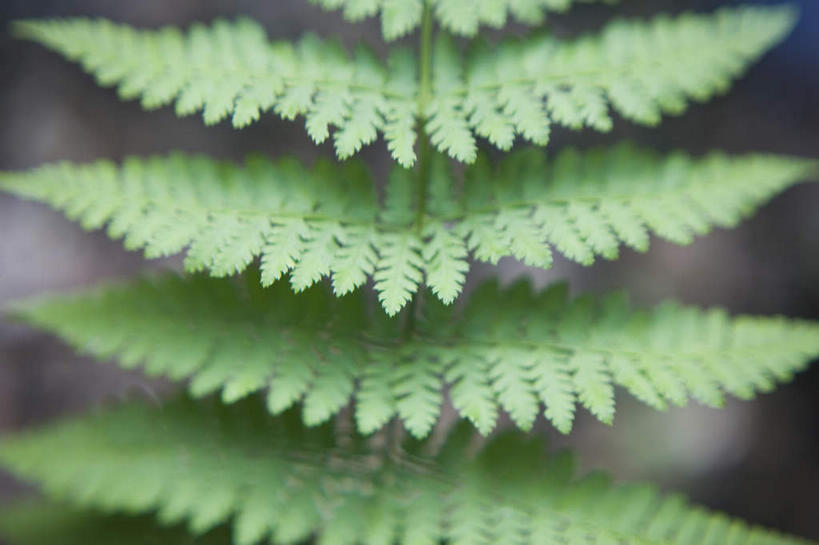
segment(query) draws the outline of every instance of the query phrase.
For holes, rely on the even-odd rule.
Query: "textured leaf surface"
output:
[[[219,21],[210,26],[196,24],[185,32],[169,27],[158,30],[141,30],[100,19],[68,19],[41,22],[29,21],[16,23],[17,34],[37,41],[79,63],[103,85],[117,86],[122,99],[139,99],[148,110],[175,103],[177,115],[187,115],[202,111],[205,122],[211,125],[228,118],[239,129],[257,120],[263,112],[271,111],[286,120],[304,116],[308,134],[318,144],[332,137],[338,157],[344,160],[375,140],[379,131],[384,133],[398,163],[408,166],[414,162],[414,120],[417,113],[415,82],[417,76],[413,60],[398,49],[395,53],[398,58],[387,67],[363,46],[351,57],[339,44],[308,35],[296,44],[269,41],[263,28],[251,20]]]
[[[384,36],[387,40],[396,39],[416,29],[421,23],[424,1],[429,4],[438,22],[453,33],[466,36],[474,36],[481,25],[499,28],[505,25],[510,17],[517,22],[533,25],[541,24],[545,20],[547,12],[566,12],[574,3],[585,3],[598,2],[613,3],[617,0],[309,0],[313,3],[328,9],[341,9],[348,20],[355,22],[380,14],[382,18],[382,28]]]
[[[426,445],[411,444],[402,449],[373,450],[350,436],[336,441],[329,428],[306,430],[287,416],[273,420],[265,415],[261,404],[253,400],[227,409],[219,404],[178,402],[155,408],[133,405],[71,421],[5,441],[0,449],[0,459],[17,474],[40,484],[46,493],[82,505],[129,513],[156,512],[163,522],[187,522],[195,534],[232,519],[235,543],[254,543],[237,539],[242,535],[250,535],[282,545],[315,537],[318,543],[379,543],[378,536],[391,536],[390,542],[407,545],[427,536],[430,542],[473,543],[488,533],[523,545],[609,543],[645,545],[724,543],[806,544],[802,540],[778,535],[689,504],[679,496],[664,497],[647,485],[613,485],[604,474],[576,477],[571,458],[564,454],[547,458],[544,442],[503,433],[474,455],[469,433],[455,432],[437,454],[426,454]]]
[[[359,295],[337,299],[319,286],[296,296],[283,283],[262,291],[252,278],[245,284],[200,276],[187,280],[165,277],[17,305],[15,314],[25,321],[57,334],[80,350],[102,359],[116,358],[127,367],[142,365],[149,373],[190,379],[189,390],[198,397],[218,391],[228,404],[257,391],[267,391],[269,411],[279,413],[302,401],[303,419],[309,426],[325,422],[353,400],[359,430],[369,434],[397,415],[413,435],[425,436],[434,426],[447,389],[457,412],[486,434],[494,428],[499,408],[509,413],[520,428],[530,429],[543,403],[545,416],[562,431],[569,432],[577,403],[605,422],[611,422],[615,412],[613,385],[623,386],[638,398],[658,408],[687,402],[689,397],[707,405],[720,406],[726,393],[746,399],[789,379],[819,354],[819,325],[781,318],[730,317],[721,310],[704,311],[667,302],[649,311],[632,310],[624,296],[616,294],[599,299],[584,297],[569,301],[563,285],[535,295],[524,283],[506,291],[489,284],[476,292],[469,305],[457,312],[429,299],[410,336],[400,330],[400,321],[385,322]]]
[[[202,536],[193,536],[183,528],[170,528],[159,526],[154,519],[144,516],[105,515],[93,512],[79,510],[62,504],[34,503],[29,502],[18,506],[5,505],[0,514],[0,537],[12,545],[121,545],[227,545],[231,544],[230,535],[223,527]]]
[[[372,276],[384,308],[391,314],[398,312],[425,282],[442,301],[450,304],[460,292],[468,269],[468,249],[477,260],[493,262],[510,255],[528,264],[546,268],[552,266],[552,248],[581,264],[591,264],[597,256],[616,258],[621,243],[642,251],[647,248],[650,232],[677,243],[688,243],[714,226],[732,227],[778,192],[816,173],[815,161],[761,155],[732,158],[717,154],[696,160],[679,154],[661,158],[625,145],[608,151],[564,151],[551,162],[535,150],[514,153],[494,169],[484,158],[457,177],[442,164],[434,173],[433,187],[464,187],[460,195],[435,189],[429,192],[422,237],[416,229],[414,181],[405,169],[395,168],[383,205],[375,197],[372,180],[364,167],[353,161],[340,167],[322,161],[309,170],[291,159],[276,163],[257,158],[240,167],[204,158],[179,155],[149,159],[128,159],[119,167],[105,161],[83,166],[62,163],[25,172],[0,174],[0,189],[53,205],[89,229],[104,227],[130,249],[143,249],[150,258],[186,251],[186,269],[224,277],[245,269],[260,257],[263,284],[268,285],[289,273],[293,290],[302,291],[327,276],[339,296],[355,290]]]
[[[348,158],[383,132],[394,158],[405,167],[415,163],[416,120],[420,117],[436,148],[463,162],[474,162],[477,134],[503,150],[511,148],[516,135],[539,146],[547,144],[551,124],[608,131],[612,126],[610,109],[635,122],[654,126],[664,114],[680,114],[691,101],[702,101],[727,90],[752,62],[787,35],[797,19],[790,6],[768,7],[750,6],[723,9],[711,15],[661,16],[650,22],[616,20],[598,34],[565,41],[546,36],[504,42],[492,48],[477,46],[465,57],[444,34],[436,42],[430,90],[421,90],[415,58],[405,50],[395,50],[385,65],[366,49],[359,48],[353,58],[335,44],[309,36],[296,45],[268,41],[262,28],[247,20],[193,26],[186,34],[172,28],[146,32],[102,20],[78,19],[17,23],[17,33],[47,46],[80,63],[104,85],[117,85],[123,98],[139,98],[147,109],[174,103],[181,116],[202,110],[207,124],[230,117],[236,127],[246,126],[268,109],[288,120],[303,115],[309,135],[318,143],[332,137],[339,158]],[[480,0],[476,6],[461,0],[437,0],[436,12],[459,31],[469,33],[478,21],[503,23],[507,9],[523,20],[538,19],[543,7],[566,8],[569,0]],[[367,15],[383,8],[384,20],[397,35],[413,28],[420,17],[422,0],[319,0],[328,7],[346,7],[348,14]]]
[[[656,125],[664,114],[680,114],[691,101],[702,102],[717,94],[726,92],[734,79],[742,75],[749,64],[786,36],[796,22],[796,13],[788,6],[771,8],[745,7],[723,9],[711,15],[661,16],[649,22],[617,20],[607,25],[600,33],[564,42],[548,35],[503,43],[496,47],[477,46],[467,57],[462,90],[452,84],[453,110],[430,110],[430,123],[451,122],[462,115],[473,132],[487,139],[501,149],[509,149],[514,132],[523,139],[539,145],[548,143],[550,125],[556,123],[574,129],[586,127],[605,132],[613,127],[610,108],[624,118],[644,125]],[[438,149],[449,150],[445,144]]]

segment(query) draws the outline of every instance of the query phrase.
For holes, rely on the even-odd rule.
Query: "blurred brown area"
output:
[[[106,17],[143,27],[208,21],[220,16],[250,15],[266,27],[271,37],[291,40],[307,30],[338,37],[347,45],[361,39],[383,50],[377,23],[346,25],[337,14],[323,13],[303,0],[141,0],[133,3],[104,0],[0,0],[0,170],[22,169],[57,160],[83,161],[181,150],[234,159],[256,152],[274,156],[294,154],[307,159],[330,155],[329,147],[313,147],[300,123],[283,122],[270,115],[248,129],[236,131],[224,123],[207,129],[197,117],[178,119],[169,108],[144,113],[135,102],[120,102],[114,90],[101,88],[75,66],[36,45],[13,40],[6,30],[11,19],[86,15]],[[819,367],[799,375],[794,382],[752,402],[732,401],[721,411],[694,406],[658,414],[621,394],[615,426],[609,428],[582,414],[572,435],[554,438],[556,445],[576,448],[583,468],[606,468],[622,479],[650,479],[666,488],[684,491],[700,502],[762,524],[819,540],[819,399]],[[626,251],[620,260],[584,268],[562,261],[549,272],[528,269],[508,260],[499,267],[477,266],[475,278],[499,274],[507,281],[528,274],[540,285],[567,277],[575,291],[625,289],[641,304],[673,297],[689,303],[722,306],[734,311],[819,319],[819,185],[805,184],[780,196],[736,230],[715,232],[682,249],[655,239],[646,255]],[[803,20],[792,37],[751,70],[729,93],[650,130],[619,120],[612,135],[556,131],[551,149],[571,145],[585,147],[628,139],[662,150],[685,149],[698,154],[715,148],[733,152],[769,151],[819,158],[819,1],[802,0]],[[7,321],[0,321],[0,430],[4,433],[109,401],[160,395],[167,386],[78,356],[51,337]],[[132,276],[148,269],[179,266],[176,260],[149,263],[98,233],[87,233],[47,208],[0,194],[0,304],[29,295],[87,286],[104,279]],[[710,0],[624,0],[621,7],[584,7],[551,20],[556,33],[567,34],[597,27],[613,14],[646,15],[660,11],[705,10],[729,3]],[[381,141],[361,154],[380,172],[389,162]],[[0,499],[18,495],[24,486],[0,474]]]

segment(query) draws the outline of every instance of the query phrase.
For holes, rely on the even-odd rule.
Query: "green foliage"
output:
[[[414,436],[424,437],[433,429],[447,389],[455,409],[485,435],[494,428],[500,408],[506,411],[520,428],[530,430],[543,402],[546,416],[562,432],[570,431],[577,403],[610,424],[614,415],[614,386],[619,385],[655,408],[686,403],[689,397],[711,406],[721,406],[725,392],[746,399],[787,379],[819,355],[819,325],[780,318],[730,317],[722,310],[701,311],[669,302],[648,311],[632,310],[623,294],[570,300],[563,285],[535,295],[525,283],[504,291],[489,283],[477,291],[463,310],[445,309],[431,299],[420,310],[411,337],[400,329],[400,322],[387,321],[358,295],[337,299],[319,287],[296,296],[281,284],[262,291],[251,277],[246,285],[204,277],[185,279],[166,277],[18,305],[15,313],[23,320],[53,332],[82,351],[102,359],[117,358],[124,367],[143,366],[148,373],[189,380],[189,391],[198,398],[221,390],[221,400],[230,404],[252,393],[266,389],[268,410],[278,414],[301,400],[303,421],[310,426],[326,422],[354,399],[358,430],[370,434],[396,415]]]
[[[499,28],[506,24],[509,14],[517,22],[533,25],[542,24],[548,11],[565,12],[575,3],[588,3],[598,1],[612,3],[617,0],[430,0],[430,4],[439,23],[452,33],[467,36],[475,36],[481,24]],[[405,35],[418,27],[421,22],[424,4],[423,0],[309,0],[313,3],[328,9],[343,9],[343,14],[348,20],[356,22],[380,13],[382,18],[382,29],[385,39],[392,40]]]
[[[495,168],[482,158],[461,176],[451,172],[442,156],[436,158],[420,229],[414,209],[418,196],[410,173],[397,167],[390,179],[384,204],[378,203],[368,171],[355,161],[338,167],[322,160],[309,170],[292,159],[278,162],[253,157],[244,167],[178,154],[163,158],[126,160],[120,168],[107,161],[81,166],[64,163],[24,172],[0,174],[0,189],[49,203],[90,229],[104,227],[130,249],[142,248],[148,257],[168,256],[186,249],[186,269],[224,277],[243,270],[260,255],[263,285],[269,285],[289,272],[292,289],[301,292],[324,277],[331,278],[336,295],[350,293],[372,276],[383,306],[390,315],[399,311],[424,282],[446,303],[451,303],[461,290],[468,268],[467,249],[479,260],[493,263],[509,255],[535,267],[551,267],[553,247],[570,259],[588,266],[596,257],[617,258],[620,243],[642,251],[647,248],[650,232],[682,245],[715,226],[730,227],[781,190],[816,173],[816,162],[792,158],[757,155],[733,158],[718,154],[696,160],[680,154],[662,158],[626,145],[606,151],[563,151],[551,162],[535,150],[514,153]]]
[[[180,116],[202,110],[206,123],[215,123],[231,116],[234,126],[243,127],[270,109],[287,120],[303,115],[311,138],[320,143],[329,138],[331,128],[338,158],[348,158],[383,132],[393,156],[404,167],[415,163],[416,118],[425,122],[425,129],[435,147],[460,161],[470,163],[476,159],[475,134],[508,151],[517,136],[541,146],[548,142],[551,123],[607,131],[612,127],[609,106],[625,118],[648,125],[657,124],[663,113],[680,114],[690,100],[703,101],[727,89],[749,64],[788,34],[795,21],[794,10],[787,6],[726,8],[710,16],[688,15],[645,22],[614,21],[598,35],[563,42],[547,35],[505,42],[491,49],[477,44],[465,60],[445,34],[438,36],[430,89],[421,89],[413,56],[399,48],[385,65],[363,47],[351,59],[339,46],[309,35],[297,45],[268,41],[262,28],[246,19],[233,23],[219,21],[211,27],[195,25],[186,35],[171,27],[156,31],[141,31],[102,20],[81,19],[17,23],[17,32],[78,61],[104,85],[117,85],[123,98],[139,98],[147,109],[174,103]],[[536,16],[540,7],[562,7],[566,0],[482,0],[481,5],[500,14],[508,7],[514,13]],[[396,16],[390,26],[398,33],[411,29],[422,1],[386,1],[383,12]],[[461,13],[468,4],[462,0],[437,0],[438,12],[447,21],[472,26]],[[347,4],[348,13],[370,13],[379,4],[355,0]],[[468,10],[476,17],[485,12],[470,5]],[[321,0],[326,5],[339,6],[340,0]]]
[[[383,59],[361,45],[352,56],[338,44],[309,34],[296,44],[269,41],[263,28],[248,20],[149,31],[91,18],[18,22],[16,33],[57,51],[147,110],[173,104],[180,116],[202,111],[207,125],[227,120],[240,129],[270,111],[284,119],[301,118],[316,144],[332,139],[338,159],[348,159],[382,135],[397,165],[382,184],[361,164],[251,158],[242,166],[182,154],[81,165],[62,163],[0,176],[0,189],[56,207],[87,229],[102,229],[150,258],[185,252],[186,278],[167,274],[77,294],[18,303],[12,314],[59,336],[83,353],[186,383],[191,397],[151,406],[133,403],[2,441],[0,463],[72,507],[33,506],[0,513],[0,535],[23,545],[110,543],[289,545],[311,540],[319,545],[698,545],[737,544],[796,545],[804,542],[761,530],[641,486],[615,486],[604,476],[575,477],[570,457],[543,457],[543,442],[507,434],[478,439],[463,422],[452,432],[438,418],[446,402],[485,437],[495,430],[502,410],[520,430],[531,430],[541,414],[563,433],[571,429],[578,405],[611,424],[617,385],[657,410],[690,401],[720,407],[726,394],[748,399],[787,380],[819,354],[819,324],[784,318],[731,317],[723,310],[699,310],[669,301],[649,310],[633,310],[623,294],[569,298],[563,284],[535,294],[525,282],[503,289],[489,282],[455,306],[473,258],[490,263],[511,256],[531,266],[550,268],[554,250],[580,264],[617,257],[622,244],[644,252],[652,234],[683,245],[715,227],[732,227],[777,193],[817,174],[817,161],[769,155],[690,157],[679,152],[663,157],[625,145],[584,152],[566,149],[548,160],[537,150],[517,152],[493,164],[478,148],[478,136],[506,152],[520,139],[545,147],[553,125],[610,131],[614,115],[649,126],[728,89],[734,79],[789,32],[797,18],[792,6],[727,8],[710,15],[660,16],[651,21],[613,21],[597,33],[563,40],[546,33],[490,44],[477,39],[463,45],[447,33],[474,37],[481,26],[500,27],[510,18],[530,25],[587,0],[311,0],[355,20],[380,15],[384,36],[392,40],[422,26],[419,52],[393,47]],[[151,513],[164,525],[187,524],[187,529],[157,527],[144,516]],[[433,40],[435,20],[444,28]],[[242,281],[227,278],[249,270]]]
[[[182,527],[172,528],[161,527],[149,517],[107,516],[57,504],[39,503],[30,503],[6,508],[0,514],[0,537],[15,545],[90,545],[230,545],[230,534],[221,528],[202,536],[193,536]]]
[[[202,110],[204,121],[211,125],[229,117],[236,128],[243,127],[259,119],[261,112],[271,110],[286,120],[304,115],[308,134],[318,144],[330,138],[330,127],[335,127],[333,138],[338,158],[345,159],[376,139],[378,130],[387,133],[394,157],[403,165],[414,163],[416,72],[413,57],[405,51],[396,50],[386,68],[368,49],[360,47],[352,59],[339,44],[308,35],[296,45],[284,42],[269,42],[263,29],[253,21],[242,19],[235,22],[219,21],[208,27],[197,23],[185,34],[171,27],[155,31],[141,31],[105,20],[75,19],[71,20],[19,22],[15,27],[18,34],[36,40],[78,62],[103,85],[117,85],[121,97],[128,99],[139,98],[144,108],[152,109],[175,103],[177,115],[188,115]]]
[[[329,427],[305,430],[292,418],[269,419],[255,399],[230,408],[208,403],[191,403],[183,400],[155,408],[135,404],[26,434],[0,446],[0,459],[17,474],[38,483],[51,494],[79,505],[128,514],[155,512],[163,523],[187,522],[192,533],[199,534],[230,520],[234,545],[249,545],[265,540],[281,545],[295,544],[314,537],[319,544],[492,543],[510,541],[522,545],[550,543],[648,545],[720,543],[763,543],[773,545],[797,545],[805,542],[762,530],[695,506],[678,496],[664,497],[645,485],[613,485],[603,473],[576,477],[571,457],[563,455],[544,457],[544,442],[508,434],[498,436],[474,454],[469,434],[456,431],[438,453],[429,456],[430,446],[411,442],[399,448],[376,449],[344,435],[336,439]],[[59,452],[60,464],[54,464],[53,453]]]

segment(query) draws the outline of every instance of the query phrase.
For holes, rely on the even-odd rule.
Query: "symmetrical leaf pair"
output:
[[[86,166],[59,164],[24,173],[0,175],[0,188],[57,206],[88,229],[106,226],[111,237],[123,238],[126,248],[143,248],[149,257],[170,255],[187,248],[186,267],[191,271],[206,270],[218,277],[243,271],[257,256],[261,256],[262,284],[269,285],[289,271],[292,288],[300,292],[325,277],[331,277],[336,295],[347,294],[373,277],[384,308],[391,315],[402,309],[424,281],[442,301],[450,304],[460,292],[467,271],[469,250],[477,259],[494,263],[510,255],[532,266],[551,267],[553,246],[571,260],[590,265],[597,255],[615,259],[621,243],[642,251],[647,248],[650,232],[683,245],[715,226],[731,227],[773,195],[816,172],[816,162],[762,155],[731,158],[717,154],[698,160],[678,154],[663,159],[625,145],[610,151],[563,152],[550,162],[534,150],[515,153],[493,169],[484,158],[468,168],[462,177],[454,175],[440,155],[430,168],[427,195],[422,204],[411,173],[397,167],[390,178],[383,204],[378,203],[368,171],[355,161],[340,167],[321,161],[310,171],[291,159],[275,163],[257,157],[242,168],[208,159],[176,155],[163,158],[126,160],[120,168],[106,161]]]
[[[544,404],[546,417],[564,433],[571,429],[576,404],[581,404],[606,423],[614,417],[614,385],[620,385],[645,402],[661,410],[669,402],[682,405],[691,397],[710,406],[721,406],[724,392],[747,399],[790,377],[819,354],[819,325],[777,318],[730,317],[719,309],[706,312],[669,303],[647,312],[633,311],[620,293],[599,299],[583,297],[569,301],[564,285],[535,296],[525,283],[504,291],[488,284],[471,296],[470,304],[456,313],[428,299],[416,320],[415,332],[407,339],[401,321],[386,319],[381,311],[370,314],[362,297],[349,296],[338,300],[319,287],[297,296],[281,285],[262,291],[254,278],[244,287],[228,280],[164,278],[20,306],[16,314],[34,325],[56,333],[81,350],[102,359],[114,357],[125,367],[143,366],[149,373],[190,380],[190,392],[198,397],[220,390],[223,402],[232,403],[252,393],[266,389],[268,411],[277,414],[302,401],[304,422],[310,426],[324,423],[355,399],[356,424],[362,433],[371,434],[397,415],[414,436],[425,437],[437,422],[446,390],[457,412],[487,435],[495,426],[501,407],[521,429],[530,429]]]
[[[379,450],[346,438],[336,441],[328,428],[305,430],[292,418],[269,419],[256,399],[227,409],[216,404],[177,402],[153,410],[139,404],[69,422],[47,431],[29,433],[4,446],[0,458],[19,474],[38,482],[51,494],[85,506],[132,514],[155,512],[164,523],[186,522],[194,535],[232,519],[234,545],[250,545],[266,538],[279,545],[297,544],[313,536],[320,545],[447,543],[458,545],[563,543],[570,545],[609,543],[635,545],[756,543],[774,545],[796,545],[803,542],[761,530],[690,505],[679,496],[663,497],[649,486],[615,486],[601,473],[575,478],[572,459],[563,455],[543,460],[543,442],[512,435],[500,435],[474,456],[469,433],[455,433],[439,453],[431,456],[423,443]],[[60,464],[53,463],[54,452],[60,452]]]
[[[657,124],[662,113],[681,113],[690,99],[703,100],[726,89],[745,67],[788,33],[795,21],[794,11],[787,6],[727,8],[712,16],[686,16],[649,22],[614,22],[598,36],[563,42],[547,35],[503,44],[491,51],[477,44],[465,60],[448,37],[440,35],[433,57],[431,87],[423,90],[412,53],[396,49],[385,66],[363,47],[352,60],[337,45],[309,36],[297,46],[281,42],[269,43],[262,28],[250,21],[218,22],[211,27],[195,26],[185,36],[172,27],[157,31],[142,31],[100,20],[84,20],[19,23],[17,33],[42,43],[79,62],[105,85],[118,85],[123,98],[141,98],[144,107],[153,108],[174,102],[180,116],[202,110],[207,124],[231,117],[235,127],[245,126],[270,109],[287,120],[304,114],[309,135],[318,143],[326,140],[335,126],[334,142],[338,158],[348,158],[383,133],[394,158],[405,167],[415,163],[416,119],[423,122],[434,146],[457,160],[470,163],[476,159],[476,133],[504,151],[512,147],[516,135],[541,146],[547,144],[552,121],[573,128],[590,127],[604,131],[611,129],[610,105],[624,117],[645,124]],[[479,3],[502,11],[517,5],[524,14],[543,5],[564,6],[567,2],[520,0],[500,2],[488,0]],[[385,14],[422,6],[421,0],[386,0]],[[439,13],[447,3],[467,7],[477,16],[481,11],[463,1],[438,0]],[[348,10],[374,8],[378,3],[348,2]],[[324,5],[339,5],[338,0],[328,0]],[[467,21],[461,15],[451,20]]]

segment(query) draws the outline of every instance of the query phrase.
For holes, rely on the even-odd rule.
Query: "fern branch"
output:
[[[519,41],[509,41],[490,51],[478,45],[469,57],[466,71],[460,71],[453,65],[445,72],[463,75],[457,83],[439,82],[435,92],[444,96],[427,115],[430,123],[452,125],[455,121],[504,150],[511,148],[515,134],[536,145],[548,143],[550,124],[555,123],[574,129],[586,127],[605,132],[613,128],[609,108],[628,120],[647,125],[658,125],[663,114],[681,114],[691,100],[701,102],[716,94],[726,92],[733,80],[742,75],[749,64],[789,34],[797,19],[795,11],[788,5],[766,8],[752,7],[724,8],[711,15],[683,15],[673,19],[661,17],[649,22],[617,20],[607,25],[600,34],[565,42],[546,35]],[[439,147],[461,161],[470,162],[470,156],[453,153],[450,148],[461,142],[461,148],[474,141],[465,131],[451,130],[442,134],[442,143]],[[439,49],[453,49],[451,42],[444,37],[439,43]]]
[[[563,433],[570,430],[577,403],[585,407],[606,423],[614,417],[614,385],[623,386],[639,399],[661,410],[669,403],[684,405],[690,397],[710,406],[721,406],[725,392],[746,399],[789,379],[819,354],[819,325],[780,318],[730,317],[721,310],[703,311],[668,303],[649,311],[632,311],[623,295],[569,301],[563,285],[535,295],[525,284],[504,292],[493,285],[484,286],[460,314],[427,300],[412,337],[406,338],[396,321],[387,325],[369,313],[362,297],[335,298],[319,287],[296,296],[279,283],[269,290],[243,289],[230,281],[197,277],[187,281],[171,276],[19,305],[14,313],[29,323],[55,333],[80,350],[102,359],[117,358],[123,367],[143,366],[148,373],[190,379],[189,390],[198,397],[220,391],[223,401],[230,403],[257,391],[267,390],[269,411],[277,414],[303,400],[303,418],[309,426],[324,422],[355,398],[359,431],[369,434],[397,415],[414,435],[423,437],[431,430],[448,387],[458,412],[487,434],[493,427],[500,407],[509,413],[522,429],[530,429],[542,402],[547,416]]]
[[[262,283],[268,285],[289,272],[292,287],[300,292],[324,277],[331,277],[338,296],[357,289],[372,275],[385,309],[393,315],[406,304],[424,281],[447,304],[459,294],[468,268],[467,248],[480,260],[494,262],[509,255],[535,266],[550,267],[553,247],[571,259],[589,265],[596,257],[615,258],[621,243],[645,251],[651,232],[682,245],[715,226],[730,227],[777,193],[816,172],[815,161],[761,155],[732,158],[717,154],[697,160],[678,154],[663,159],[625,145],[608,151],[564,151],[550,163],[536,150],[514,153],[494,169],[484,158],[468,169],[458,185],[443,156],[432,156],[425,164],[424,203],[419,205],[415,179],[407,170],[396,168],[389,181],[386,202],[378,204],[367,169],[354,161],[338,167],[321,161],[311,170],[290,159],[276,163],[256,158],[239,167],[204,158],[180,155],[142,160],[128,158],[120,168],[106,161],[83,166],[64,163],[20,173],[0,173],[0,189],[53,205],[89,229],[104,227],[130,249],[143,249],[148,257],[171,255],[187,248],[186,269],[223,277],[243,270],[261,256]],[[461,196],[452,191],[455,184],[465,188]]]
[[[451,32],[462,36],[474,36],[481,25],[497,28],[504,27],[510,15],[516,22],[532,25],[542,24],[548,12],[566,12],[575,3],[605,2],[612,3],[617,0],[408,0],[404,2],[398,2],[394,0],[309,0],[326,9],[341,9],[348,20],[355,22],[377,15],[381,15],[382,31],[386,40],[393,40],[407,34],[422,25],[422,11],[424,6],[433,11],[438,22]]]
[[[117,85],[121,96],[126,99],[139,98],[144,108],[152,109],[175,103],[177,115],[188,115],[202,110],[204,121],[211,125],[229,117],[235,127],[241,128],[259,119],[261,113],[271,110],[286,120],[304,116],[309,135],[317,144],[328,140],[331,127],[338,158],[345,159],[374,141],[378,132],[384,132],[396,160],[406,167],[414,163],[416,75],[412,57],[404,50],[396,49],[386,68],[367,48],[360,47],[352,58],[337,44],[308,35],[296,45],[284,42],[269,42],[263,28],[251,20],[218,21],[211,26],[195,25],[185,34],[171,27],[155,31],[139,30],[105,20],[72,19],[66,20],[18,22],[14,28],[18,35],[37,41],[79,63],[103,85]]]
[[[795,545],[807,542],[757,528],[689,504],[680,496],[661,497],[650,485],[613,485],[604,474],[576,477],[571,456],[544,457],[545,443],[511,434],[500,435],[475,455],[465,430],[459,429],[436,455],[423,455],[425,444],[410,444],[395,452],[375,452],[356,441],[349,445],[336,442],[329,428],[305,430],[290,418],[268,419],[256,399],[230,408],[216,404],[181,401],[157,409],[133,404],[6,440],[0,448],[0,459],[17,474],[42,485],[47,494],[82,505],[129,513],[155,512],[163,523],[185,522],[196,535],[231,520],[235,545],[248,545],[265,540],[281,544],[298,543],[314,537],[318,543],[412,543],[417,542],[488,543],[513,537],[522,545],[558,542],[569,544],[606,543],[645,545],[676,543],[760,543]],[[54,452],[61,453],[61,464],[53,464]]]
[[[604,131],[611,129],[610,107],[629,120],[650,125],[658,124],[662,114],[679,114],[691,100],[703,101],[727,89],[746,67],[787,35],[797,19],[790,6],[725,8],[712,15],[686,15],[649,21],[614,21],[599,34],[565,42],[546,36],[504,43],[495,48],[475,47],[466,63],[449,38],[442,34],[435,47],[431,100],[426,101],[421,120],[437,149],[464,163],[475,161],[476,134],[502,149],[509,149],[517,135],[540,146],[547,143],[552,122],[575,128],[589,127]],[[235,127],[246,126],[269,109],[287,120],[304,115],[309,135],[318,143],[333,135],[337,155],[344,160],[383,133],[394,158],[403,166],[415,164],[416,108],[422,93],[413,56],[403,49],[394,51],[385,67],[371,52],[360,48],[352,60],[339,46],[309,36],[296,45],[268,41],[263,30],[251,21],[217,22],[211,27],[196,25],[185,35],[173,28],[143,32],[103,20],[72,20],[16,23],[16,34],[36,41],[80,63],[104,85],[117,85],[123,98],[139,98],[147,109],[174,103],[181,116],[202,110],[206,124],[231,117]],[[518,7],[522,13],[537,13],[542,6],[567,6],[565,0],[507,0],[498,5],[494,0],[481,0],[481,6]],[[403,17],[417,9],[420,23],[424,5],[421,0],[405,1],[384,0],[384,12]],[[458,5],[458,14],[467,3],[462,0],[438,0],[435,5]],[[357,8],[375,9],[382,4],[352,0]],[[340,7],[340,0],[321,0],[324,5]],[[461,15],[452,20],[463,23],[467,20]],[[408,31],[416,25],[398,25]],[[473,8],[473,17],[484,12]]]

